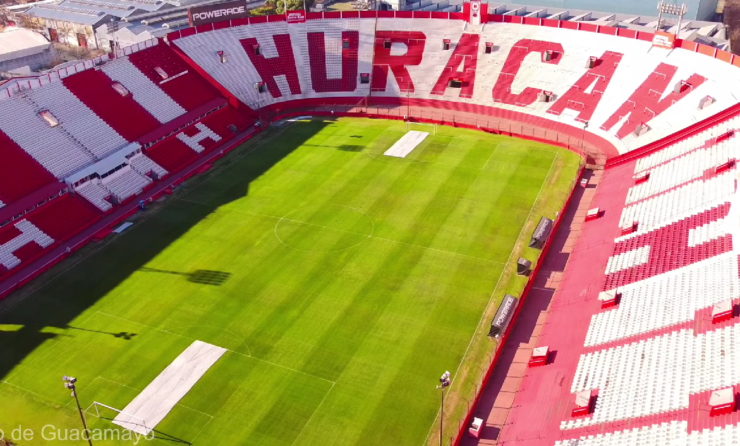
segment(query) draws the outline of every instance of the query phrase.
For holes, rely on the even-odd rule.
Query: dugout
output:
[[[542,249],[551,234],[553,226],[553,221],[543,216],[534,231],[528,246],[532,248]]]
[[[493,319],[491,325],[488,335],[497,338],[507,331],[506,330],[514,315],[519,302],[519,299],[511,295],[506,294]]]

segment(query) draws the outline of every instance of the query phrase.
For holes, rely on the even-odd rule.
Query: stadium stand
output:
[[[735,309],[740,302],[738,260],[734,238],[738,221],[736,152],[740,89],[740,59],[724,51],[680,40],[672,51],[652,46],[652,34],[624,28],[532,17],[490,15],[481,25],[468,24],[463,13],[366,11],[359,13],[308,13],[289,23],[285,17],[257,17],[186,29],[126,51],[124,57],[99,61],[22,88],[21,82],[0,101],[0,155],[10,160],[0,165],[0,277],[7,277],[95,222],[116,223],[142,191],[163,184],[174,187],[182,178],[168,180],[249,136],[257,114],[267,121],[297,114],[407,117],[546,141],[585,154],[584,145],[600,151],[608,159],[592,204],[605,212],[584,225],[535,344],[555,350],[555,360],[528,372],[508,407],[497,440],[499,444],[536,445],[678,444],[683,445],[738,443],[738,413],[713,413],[709,405],[710,393],[740,385],[738,317],[713,322],[714,306]],[[586,416],[572,417],[574,393],[589,391],[596,403]],[[63,187],[47,203],[36,199],[18,213],[17,204],[52,185]],[[463,436],[473,411],[468,413],[454,442],[478,444]],[[603,291],[618,296],[607,309],[599,298]]]
[[[0,200],[4,206],[22,198],[36,190],[55,181],[54,177],[35,160],[25,152],[11,139],[4,133],[0,132],[0,168]]]
[[[83,200],[71,194],[64,194],[13,223],[0,228],[0,262],[4,268],[1,272],[6,272],[39,255],[43,250],[61,242],[93,223],[100,218],[100,213]]]
[[[571,136],[589,134],[606,141],[621,154],[656,141],[736,103],[738,70],[735,66],[699,52],[680,49],[668,52],[652,47],[652,35],[603,26],[577,30],[578,23],[533,18],[532,26],[499,22],[507,20],[524,20],[520,17],[491,16],[483,29],[463,29],[456,14],[437,13],[438,18],[427,18],[421,13],[381,13],[376,21],[374,11],[355,17],[327,19],[330,15],[318,13],[307,14],[305,23],[287,23],[281,18],[268,22],[258,18],[228,24],[171,33],[168,38],[175,49],[182,52],[235,98],[254,109],[281,108],[280,103],[327,105],[307,99],[342,97],[342,89],[348,106],[366,97],[369,105],[411,105],[526,121],[519,113],[542,119],[540,127],[566,133],[560,125],[570,127]],[[357,53],[359,73],[371,73],[369,85],[347,80],[354,53],[353,31],[357,30],[361,36]],[[715,100],[709,107],[699,108],[699,101],[708,96]],[[460,88],[447,86],[450,79],[461,80]],[[371,49],[364,37],[368,31],[374,36]],[[637,126],[645,124],[645,134],[634,134]],[[592,56],[596,60],[592,68],[586,67]],[[547,100],[541,100],[541,92],[549,93]],[[320,34],[311,30],[321,30],[325,36],[322,43]],[[587,30],[591,32],[588,39],[581,38]],[[489,53],[483,51],[488,45],[494,50]],[[265,92],[260,93],[259,84],[265,85]],[[227,56],[223,62],[217,51]]]
[[[212,86],[165,44],[154,40],[126,52],[126,57],[98,59],[92,63],[39,78],[25,84],[18,82],[0,103],[0,212],[3,268],[0,272],[5,276],[102,218],[102,213],[110,213],[174,171],[198,160],[199,155],[251,128],[253,120],[227,104],[216,88]],[[172,74],[166,79],[154,78],[160,68]],[[184,150],[171,150],[174,141]],[[192,148],[177,139],[182,137]]]
[[[734,136],[727,131],[735,126],[734,116],[715,125],[709,124],[695,130],[693,135],[638,159],[609,164],[591,206],[608,209],[604,217],[585,224],[553,299],[535,346],[546,345],[558,352],[556,359],[545,368],[529,370],[511,405],[498,440],[501,445],[526,435],[539,438],[522,444],[589,445],[645,444],[716,445],[737,443],[737,412],[719,413],[710,406],[711,394],[740,385],[737,310],[740,287],[738,256],[733,243],[740,211],[736,203],[737,173],[732,162],[735,157]],[[587,391],[595,402],[586,415],[573,416],[575,394]],[[617,303],[604,308],[600,292],[617,292]],[[730,314],[723,320],[713,319],[713,312],[727,301]],[[623,227],[636,223],[636,231],[623,235]],[[564,380],[562,388],[551,386],[555,376]],[[462,439],[462,444],[478,444],[470,439]],[[546,418],[542,406],[550,408]]]
[[[197,153],[186,145],[175,136],[173,136],[147,150],[146,154],[158,164],[169,171],[175,171],[184,165],[197,159]]]
[[[188,66],[168,45],[156,45],[146,51],[140,51],[129,56],[128,61],[132,64],[152,82],[160,87],[163,92],[175,101],[185,110],[191,111],[217,97],[218,93],[216,89],[195,73]]]

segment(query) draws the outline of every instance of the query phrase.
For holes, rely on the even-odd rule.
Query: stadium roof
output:
[[[77,8],[60,5],[47,4],[45,5],[35,6],[28,10],[24,14],[41,18],[82,24],[87,25],[93,25],[98,23],[104,19],[106,15],[105,11],[100,11],[93,8]]]
[[[90,25],[97,24],[105,15],[121,19],[136,14],[155,12],[164,7],[169,7],[170,4],[162,0],[64,0],[60,3],[36,5],[24,13],[26,14],[47,19],[66,21]]]
[[[9,28],[4,32],[0,34],[0,63],[5,61],[40,53],[47,49],[51,44],[45,37],[35,32],[26,29],[16,28]]]

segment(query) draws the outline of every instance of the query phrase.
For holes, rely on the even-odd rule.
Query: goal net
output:
[[[430,133],[435,136],[437,132],[437,124],[432,124],[412,122],[406,121],[406,132],[412,131],[412,130]]]
[[[132,414],[126,412],[98,402],[93,402],[85,411],[85,413],[92,413],[89,409],[94,408],[94,413],[97,418],[112,419],[110,420],[116,419],[116,423],[129,430],[135,430],[136,427],[143,427],[145,430],[149,430],[146,425],[145,420]],[[123,421],[119,418],[126,418],[128,421]],[[119,415],[123,415],[123,417],[119,417]],[[111,418],[110,415],[114,415]]]

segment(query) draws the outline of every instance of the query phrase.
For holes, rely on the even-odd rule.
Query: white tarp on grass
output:
[[[195,341],[186,349],[159,375],[114,419],[113,423],[125,428],[143,435],[148,435],[166,416],[218,359],[225,353],[226,349],[199,341]]]
[[[390,148],[383,155],[404,158],[420,144],[429,134],[428,132],[409,131]]]

